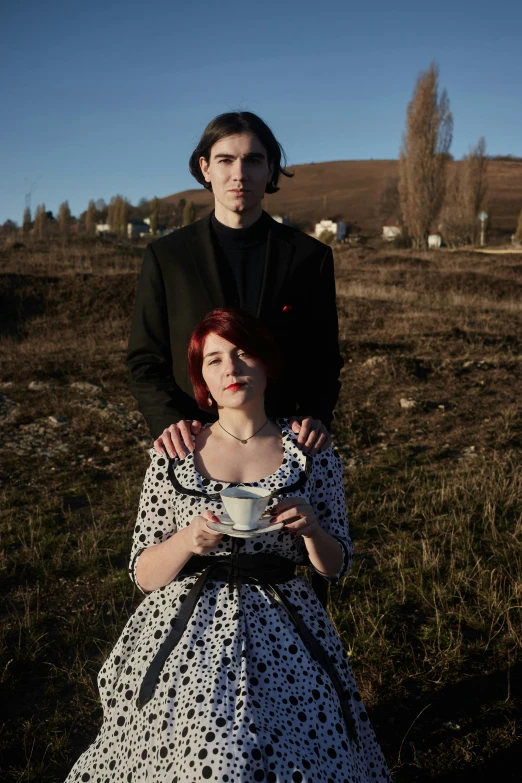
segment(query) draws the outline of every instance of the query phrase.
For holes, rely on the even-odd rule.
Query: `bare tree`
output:
[[[117,211],[117,197],[113,196],[110,201],[108,206],[107,213],[107,223],[111,231],[116,232],[117,230],[117,222],[118,218]]]
[[[120,228],[119,233],[127,237],[128,233],[129,208],[130,204],[128,200],[121,196],[120,199],[119,215],[120,223],[119,221]]]
[[[196,211],[196,207],[193,201],[189,201],[189,202],[185,204],[183,212],[183,225],[187,225],[195,222],[197,214]]]
[[[157,234],[158,225],[159,202],[157,197],[153,197],[151,204],[150,225],[150,230],[153,236]]]
[[[71,214],[69,206],[68,201],[64,201],[59,208],[58,218],[58,222],[60,234],[64,237],[68,235],[70,227],[71,219]]]
[[[482,136],[476,146],[471,149],[469,155],[464,156],[463,161],[455,166],[448,181],[444,205],[441,214],[441,225],[445,241],[452,247],[457,247],[476,242],[479,229],[478,224],[478,214],[486,206],[487,188],[487,176],[488,160],[485,140]]]
[[[14,221],[10,219],[6,219],[2,227],[3,228],[5,233],[7,234],[11,234],[17,231],[18,229],[18,224]]]
[[[399,189],[402,217],[414,247],[422,248],[427,246],[427,238],[432,224],[439,214],[444,199],[446,167],[452,139],[453,123],[452,115],[449,109],[449,100],[444,89],[439,97],[437,64],[432,63],[427,71],[420,73],[407,112],[407,127],[403,137],[399,165]]]
[[[31,210],[29,206],[27,206],[24,211],[23,222],[23,233],[26,234],[30,231],[32,222],[31,217]]]
[[[85,231],[87,236],[92,236],[95,230],[96,208],[94,200],[90,200],[88,206],[85,216]]]
[[[37,239],[43,239],[47,232],[47,224],[48,220],[47,215],[45,208],[45,204],[40,204],[37,208],[35,216],[34,227],[34,232]]]
[[[118,194],[118,195],[112,197],[108,209],[108,215],[107,222],[112,232],[119,234],[127,234],[128,211],[129,205],[128,201]]]
[[[399,221],[401,216],[400,201],[398,186],[399,181],[398,177],[390,177],[385,183],[379,195],[378,204],[378,216],[384,222],[391,220]]]
[[[459,247],[469,243],[469,222],[465,207],[465,200],[463,194],[463,184],[459,169],[455,167],[448,178],[446,189],[444,206],[441,211],[441,228],[443,237],[446,244],[451,247]]]
[[[464,195],[467,214],[469,215],[470,227],[470,237],[472,242],[476,243],[478,232],[478,215],[482,209],[486,206],[487,190],[487,179],[488,159],[486,153],[486,143],[484,137],[481,137],[475,147],[471,149],[470,154],[465,158],[464,173]]]

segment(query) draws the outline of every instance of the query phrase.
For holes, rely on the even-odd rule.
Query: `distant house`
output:
[[[388,241],[392,241],[401,236],[402,232],[401,228],[398,223],[394,221],[390,221],[389,223],[382,227],[382,239]]]
[[[129,238],[137,237],[150,232],[150,226],[147,222],[138,220],[129,220],[127,224],[127,232]]]
[[[335,221],[331,219],[323,219],[316,224],[314,230],[314,236],[318,238],[326,231],[327,232],[332,233],[337,241],[341,241],[345,239],[347,231],[347,225],[344,221],[340,220]]]
[[[127,223],[127,234],[129,238],[137,237],[150,232],[150,227],[146,222],[137,220],[129,220]],[[96,233],[99,237],[104,234],[108,234],[115,233],[107,223],[96,224]]]
[[[428,239],[428,249],[440,249],[442,242],[442,237],[440,233],[436,232],[430,232]]]

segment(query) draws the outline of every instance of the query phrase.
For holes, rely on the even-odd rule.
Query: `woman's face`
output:
[[[256,399],[263,397],[267,381],[267,376],[265,368],[261,360],[249,354],[225,339],[211,332],[206,338],[203,349],[203,358],[202,375],[212,397],[219,407],[230,408],[240,408]]]

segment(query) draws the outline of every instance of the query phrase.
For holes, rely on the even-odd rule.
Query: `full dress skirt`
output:
[[[97,677],[104,722],[96,739],[77,761],[65,782],[88,781],[92,783],[194,783],[207,780],[216,783],[358,783],[390,781],[386,763],[370,724],[339,636],[309,583],[298,575],[279,586],[326,652],[340,679],[354,722],[357,740],[350,737],[343,719],[339,695],[325,669],[313,658],[287,613],[260,584],[242,584],[231,590],[224,579],[207,582],[181,639],[165,661],[151,699],[139,709],[137,700],[145,673],[169,633],[197,576],[184,576],[147,595],[129,620]],[[195,470],[193,454],[168,466],[167,459],[150,450],[151,461],[144,480],[130,561],[130,575],[140,590],[135,574],[136,562],[143,549],[166,540],[207,508],[218,515],[224,512],[218,492],[229,483],[209,480]],[[284,455],[280,468],[272,475],[251,484],[278,492],[279,498],[301,496],[315,509],[320,526],[338,540],[343,552],[343,563],[333,582],[347,575],[353,552],[346,514],[342,462],[332,447],[311,459],[302,453],[286,420],[276,420],[282,431]],[[280,555],[298,564],[309,564],[304,540],[283,529],[247,539],[235,539],[235,546],[247,554],[266,552]],[[210,555],[225,557],[232,551],[232,537],[225,535]]]

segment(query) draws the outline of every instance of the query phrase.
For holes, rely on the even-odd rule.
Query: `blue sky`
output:
[[[459,159],[483,134],[489,153],[522,155],[522,9],[521,1],[441,0],[431,8],[418,0],[377,1],[364,3],[267,0],[262,3],[232,0],[188,2],[125,3],[67,0],[20,0],[3,9],[0,36],[0,62],[3,78],[0,87],[0,224],[8,218],[21,222],[26,193],[32,190],[31,208],[42,202],[54,212],[65,198],[76,216],[86,208],[89,198],[108,200],[119,192],[136,204],[141,197],[165,196],[196,185],[188,171],[187,160],[207,122],[218,113],[239,108],[256,112],[270,125],[287,152],[289,164],[345,159],[397,158],[407,108],[418,72],[435,60],[440,65],[440,86],[447,89],[454,118],[453,154]]]

